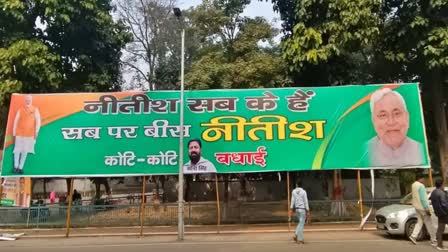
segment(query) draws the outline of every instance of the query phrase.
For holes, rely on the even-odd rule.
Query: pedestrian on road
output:
[[[417,244],[417,238],[422,228],[424,223],[430,235],[431,243],[432,246],[437,246],[437,241],[436,239],[434,227],[432,223],[430,210],[424,183],[425,183],[425,179],[424,175],[418,175],[416,181],[412,185],[412,204],[416,211],[417,218],[417,222],[414,228],[413,232],[409,238],[413,244]]]
[[[448,198],[446,193],[443,187],[443,179],[438,179],[435,183],[436,189],[432,192],[430,197],[431,201],[435,214],[438,218],[438,225],[436,237],[437,237],[437,250],[448,250],[448,248],[444,248],[443,243],[443,234],[445,230],[445,225],[448,224]]]
[[[291,206],[290,204],[291,211],[295,211],[298,223],[295,234],[293,238],[294,241],[300,244],[304,244],[304,240],[303,231],[306,220],[310,218],[310,213],[307,195],[306,191],[302,187],[302,183],[299,179],[296,184],[296,188],[292,191],[291,202]]]

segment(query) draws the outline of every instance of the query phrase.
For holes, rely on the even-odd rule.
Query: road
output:
[[[225,251],[237,252],[242,251],[246,252],[299,251],[304,251],[361,252],[379,251],[410,252],[436,251],[427,241],[414,245],[405,239],[384,236],[372,231],[356,231],[312,232],[305,233],[306,245],[298,245],[292,241],[292,234],[284,233],[233,234],[188,235],[183,242],[177,242],[177,236],[169,235],[147,236],[141,238],[133,236],[82,237],[62,238],[24,238],[14,241],[0,241],[1,252],[8,251],[14,252],[25,251],[42,252],[61,251],[104,252],[143,251],[186,252],[209,251],[218,252]]]
[[[427,241],[414,245],[405,239],[384,236],[372,231],[348,231],[340,232],[311,232],[305,233],[306,245],[298,245],[292,241],[292,235],[287,233],[230,234],[190,235],[186,236],[184,241],[178,243],[177,236],[169,235],[147,236],[141,238],[133,236],[82,237],[60,238],[24,238],[14,241],[1,241],[0,246],[2,252],[20,252],[24,251],[43,252],[63,251],[68,252],[132,252],[154,251],[175,252],[195,252],[199,251],[226,252],[256,252],[305,251],[358,252],[377,252],[381,251],[412,252],[435,251]]]

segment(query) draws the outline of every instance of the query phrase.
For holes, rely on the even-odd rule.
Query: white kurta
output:
[[[35,152],[34,148],[35,144],[36,141],[35,141],[34,137],[30,137],[16,136],[14,149],[13,152],[16,153],[30,153],[34,154]]]
[[[368,150],[369,156],[370,166],[377,167],[397,167],[416,166],[423,165],[424,163],[423,147],[420,143],[407,137],[403,144],[397,149],[393,149],[382,141],[377,137],[373,137],[368,143]]]
[[[35,150],[34,146],[36,141],[34,137],[22,136],[16,135],[17,124],[19,123],[20,113],[20,109],[17,113],[14,121],[13,134],[15,137],[14,148],[13,152],[16,153],[30,153],[34,154]],[[35,131],[36,137],[40,129],[41,123],[41,119],[39,111],[36,107],[35,109],[35,117],[36,123],[35,127],[36,127]]]

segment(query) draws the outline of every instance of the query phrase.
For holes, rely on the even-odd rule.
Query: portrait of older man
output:
[[[408,137],[407,135],[409,127],[409,115],[405,101],[401,94],[388,88],[383,88],[373,93],[370,100],[370,107],[372,115],[372,122],[377,135],[369,140],[367,148],[370,166],[375,167],[395,167],[416,166],[424,164],[424,157],[422,144]]]
[[[16,173],[22,174],[25,163],[28,153],[35,153],[34,147],[40,128],[41,124],[41,120],[40,115],[38,108],[32,105],[32,95],[26,95],[25,98],[24,106],[20,107],[17,112],[15,116],[13,128],[14,144],[15,144],[13,152],[14,154],[14,168],[13,172]]]

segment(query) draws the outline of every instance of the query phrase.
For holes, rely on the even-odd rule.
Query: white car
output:
[[[377,231],[384,232],[390,235],[403,235],[409,237],[412,233],[416,223],[417,219],[415,209],[412,205],[412,194],[410,193],[400,200],[400,204],[395,204],[383,207],[378,210],[375,215],[376,225]],[[437,230],[438,220],[436,216],[433,211],[429,197],[431,193],[435,188],[433,187],[431,188],[426,188],[427,195],[430,206],[431,213],[432,213],[431,217],[434,228]],[[417,239],[418,240],[426,239],[429,236],[425,226],[424,226]],[[448,233],[448,228],[446,228],[444,233]],[[448,191],[448,187],[446,187],[444,191]]]

